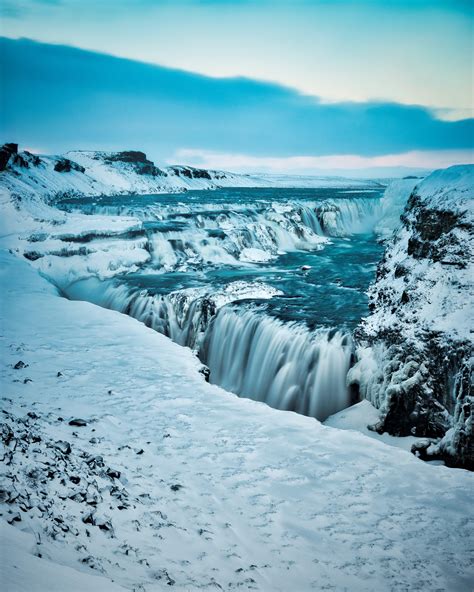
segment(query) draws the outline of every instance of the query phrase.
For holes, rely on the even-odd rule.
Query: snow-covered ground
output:
[[[353,432],[326,427],[315,420],[292,413],[275,411],[263,404],[239,398],[205,382],[193,354],[131,318],[87,303],[64,300],[27,262],[3,252],[1,262],[4,301],[2,311],[2,371],[5,456],[2,472],[2,519],[13,523],[3,529],[2,576],[10,591],[69,589],[115,590],[114,584],[85,577],[97,575],[129,590],[152,591],[173,587],[178,590],[216,589],[377,591],[382,590],[471,590],[472,580],[472,491],[474,476],[466,471],[428,465],[411,454]],[[85,419],[86,426],[70,426],[70,420]]]

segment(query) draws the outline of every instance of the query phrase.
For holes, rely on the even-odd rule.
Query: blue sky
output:
[[[143,148],[158,160],[186,160],[210,166],[230,164],[239,169],[306,170],[336,166],[384,166],[388,164],[439,165],[471,159],[474,132],[472,119],[473,85],[473,16],[471,1],[384,0],[271,0],[146,0],[103,2],[88,0],[4,0],[2,34],[11,38],[25,37],[45,42],[42,46],[20,41],[2,43],[2,61],[9,92],[5,98],[2,136],[14,137],[33,148],[58,151],[70,148]],[[72,51],[68,46],[93,50],[89,52]],[[114,59],[101,54],[131,59]]]

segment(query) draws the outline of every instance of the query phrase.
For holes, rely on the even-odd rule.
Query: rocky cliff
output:
[[[472,423],[474,400],[471,389],[471,369],[473,336],[472,291],[473,285],[474,169],[473,165],[453,167],[435,172],[414,188],[402,218],[402,225],[388,244],[385,255],[378,268],[376,280],[369,293],[371,315],[361,323],[355,334],[359,342],[357,362],[350,372],[349,381],[359,390],[361,397],[370,400],[381,412],[381,420],[373,429],[395,435],[413,435],[425,438],[413,447],[413,452],[424,458],[443,459],[448,465],[474,469],[474,437]]]

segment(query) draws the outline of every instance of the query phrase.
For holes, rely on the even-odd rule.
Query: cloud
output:
[[[4,139],[42,146],[55,151],[77,148],[99,148],[103,149],[142,148],[158,159],[167,158],[184,146],[196,150],[281,158],[293,156],[358,155],[368,157],[424,150],[471,149],[473,144],[474,120],[440,121],[425,108],[391,103],[341,103],[323,104],[313,97],[304,96],[289,88],[242,78],[217,79],[63,46],[48,45],[26,40],[0,39],[4,86],[1,128]]]
[[[276,157],[256,157],[243,154],[221,153],[202,150],[181,149],[176,152],[173,158],[168,160],[168,164],[183,162],[193,166],[215,169],[221,169],[245,172],[261,172],[276,173],[281,172],[297,174],[319,174],[323,172],[335,174],[346,174],[353,175],[360,172],[365,176],[369,170],[376,171],[380,177],[380,169],[393,170],[400,167],[407,169],[431,170],[437,168],[443,168],[456,164],[467,164],[474,163],[474,151],[470,150],[413,151],[405,153],[366,157],[354,154],[348,155],[308,156]]]

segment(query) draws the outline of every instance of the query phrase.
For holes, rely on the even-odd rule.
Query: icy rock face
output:
[[[382,410],[381,421],[374,429],[396,435],[412,435],[429,438],[414,447],[413,452],[426,458],[442,458],[449,465],[474,469],[474,441],[472,423],[474,399],[471,393],[470,364],[472,357],[472,280],[474,166],[457,166],[441,171],[436,171],[413,190],[402,218],[402,226],[391,240],[379,266],[376,280],[369,293],[371,316],[363,320],[356,333],[360,346],[357,351],[358,361],[349,374],[349,382],[359,386],[360,394]]]

